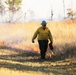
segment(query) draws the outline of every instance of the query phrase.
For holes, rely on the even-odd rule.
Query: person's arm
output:
[[[38,29],[37,29],[33,36],[32,41],[32,43],[34,43],[34,39],[37,37],[38,33]]]
[[[49,29],[49,39],[52,44],[53,42],[53,38],[51,33]]]

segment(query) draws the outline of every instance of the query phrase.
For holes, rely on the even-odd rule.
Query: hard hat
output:
[[[43,26],[47,24],[45,20],[43,20],[41,24]]]

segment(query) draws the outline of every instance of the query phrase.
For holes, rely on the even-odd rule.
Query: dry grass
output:
[[[1,54],[0,55],[0,74],[3,75],[11,75],[9,74],[14,75],[61,75],[59,74],[65,75],[69,74],[70,75],[75,75],[76,74],[75,69],[76,71],[76,60],[75,62],[71,62],[75,59],[69,60],[71,59],[61,60],[63,61],[58,60],[54,60],[48,59],[50,60],[45,60],[45,61],[37,59],[39,57],[37,56],[31,55],[26,53],[22,53],[21,55],[21,53],[15,54],[13,50],[13,54],[8,53],[10,54],[8,55],[7,53],[10,51],[11,53],[11,50],[8,51],[9,50],[4,49],[0,50],[5,52]]]
[[[20,71],[12,70],[5,68],[1,68],[0,70],[0,74],[3,75],[11,75],[9,74],[14,75],[42,75],[42,73],[33,72],[32,74],[32,71],[26,71],[24,72]],[[53,74],[52,73],[52,75],[53,75]]]
[[[76,27],[76,21],[63,21],[59,22],[50,22],[48,23],[48,27],[49,27],[53,35],[54,43],[54,48],[55,46],[54,50],[59,52],[55,52],[58,54],[60,52],[64,53],[64,52],[68,50],[73,50],[71,51],[75,50],[74,51],[76,50],[76,38],[75,40],[76,36],[75,37],[76,33],[76,29],[75,31]],[[76,53],[76,52],[75,52],[75,53]]]
[[[37,44],[37,39],[36,39],[34,44],[32,44],[31,40],[33,35],[37,28],[41,26],[39,22],[31,22],[27,23],[19,23],[7,24],[7,25],[5,24],[4,26],[0,26],[0,33],[1,37],[0,35],[0,41],[2,45],[2,42],[6,44],[6,46],[14,48],[22,49],[23,50],[27,50],[31,51],[33,48],[33,50],[38,52],[39,54],[38,42]],[[65,53],[65,51],[70,50],[75,50],[76,48],[76,20],[71,20],[73,21],[67,21],[53,22],[49,22],[47,23],[47,27],[50,29],[53,36],[54,44],[54,50],[56,54]]]
[[[50,60],[42,62],[43,61],[38,60],[39,56],[40,55],[34,55],[34,52],[37,53],[39,53],[38,42],[37,44],[37,40],[36,38],[34,45],[31,41],[31,39],[33,35],[37,28],[41,26],[39,22],[20,23],[7,24],[3,25],[0,26],[0,49],[1,47],[0,52],[0,74],[3,75],[33,75],[58,75],[60,74],[65,75],[69,74],[70,75],[74,75],[76,74],[75,69],[76,71],[76,62],[74,58],[75,56],[76,58],[76,50],[75,52],[76,48],[76,20],[72,21],[67,21],[53,22],[49,22],[47,23],[47,27],[50,29],[53,36],[54,43],[53,44],[54,46],[54,50],[57,56],[58,55],[63,54],[64,57],[73,57],[73,59],[69,61],[68,59],[61,61],[60,59],[59,61],[60,57],[59,59],[55,60]],[[29,51],[33,52],[33,54],[27,53],[25,51],[31,52]],[[75,63],[73,64],[75,65],[70,66],[71,63]],[[49,52],[49,47],[48,49],[47,56]],[[62,55],[60,56],[61,58],[62,56]],[[70,74],[69,72],[70,70]],[[74,62],[73,61],[74,59]]]

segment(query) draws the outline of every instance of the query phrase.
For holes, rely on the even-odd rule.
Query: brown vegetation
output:
[[[51,58],[44,61],[37,59],[41,56],[39,54],[38,56],[40,49],[39,51],[37,40],[36,38],[34,45],[31,41],[31,37],[32,39],[33,34],[38,27],[41,26],[39,22],[20,23],[7,24],[3,25],[0,26],[0,74],[3,75],[11,75],[9,74],[14,75],[38,75],[36,74],[41,75],[61,75],[59,74],[66,75],[74,75],[76,74],[75,69],[76,71],[76,20],[72,21],[67,21],[53,22],[49,22],[47,23],[47,27],[49,27],[49,29],[50,29],[53,36],[54,44],[53,42],[54,47],[54,51],[56,55],[56,57],[55,58]],[[51,54],[50,51],[50,50],[49,47],[46,55],[47,56]],[[71,59],[68,59],[69,58]]]

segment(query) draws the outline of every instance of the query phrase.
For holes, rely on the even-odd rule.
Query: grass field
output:
[[[47,27],[50,29],[53,36],[54,44],[53,42],[54,47],[54,51],[56,55],[56,57],[54,58],[49,58],[47,57],[51,55],[51,51],[49,50],[49,46],[48,48],[46,56],[47,59],[45,61],[39,60],[40,55],[40,51],[38,47],[37,39],[36,38],[34,45],[31,41],[31,39],[33,35],[37,28],[41,26],[39,22],[20,23],[13,23],[0,25],[0,74],[3,75],[11,75],[9,74],[14,75],[76,75],[76,20],[74,20],[70,21],[72,20],[68,21],[53,22],[49,22],[47,23]]]

